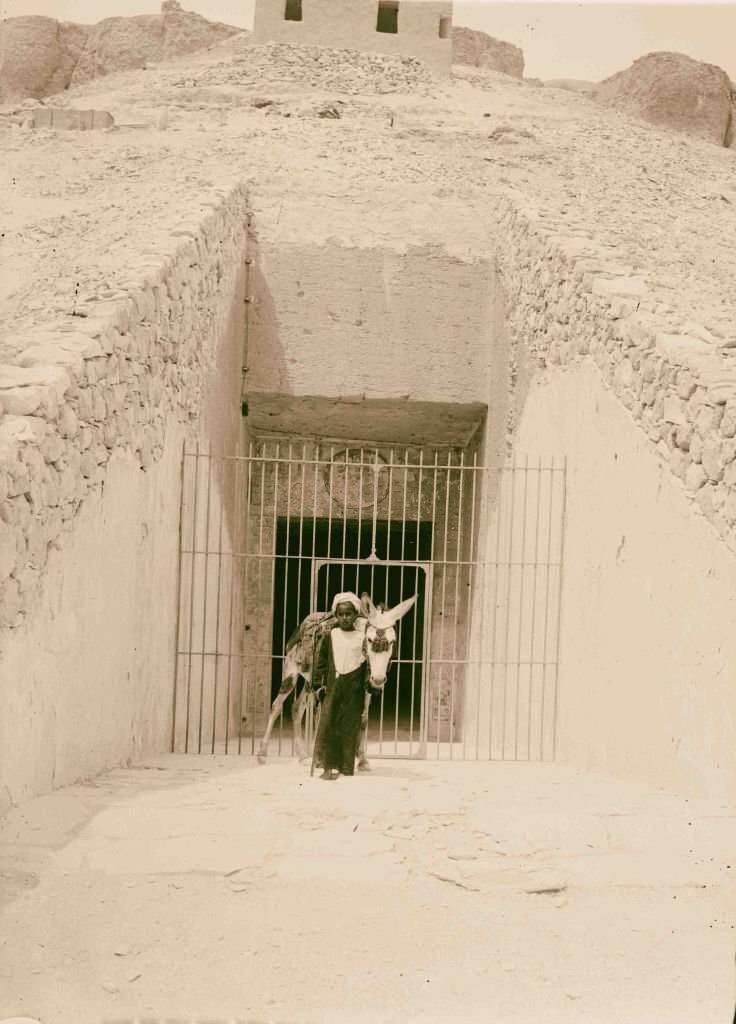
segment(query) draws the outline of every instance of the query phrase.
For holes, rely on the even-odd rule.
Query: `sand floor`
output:
[[[4,1015],[32,1016],[45,1024],[94,1024],[105,1021],[253,1021],[292,1024],[412,1021],[591,1024],[727,1024],[734,1006],[736,815],[733,810],[555,766],[374,760],[372,774],[330,783],[310,777],[308,766],[283,758],[259,767],[251,757],[204,757],[168,756],[55,792],[13,810],[0,824],[0,865],[3,899],[0,924],[0,1009]]]

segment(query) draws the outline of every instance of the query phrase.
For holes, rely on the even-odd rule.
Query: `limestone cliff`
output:
[[[164,0],[161,14],[106,18],[91,29],[86,45],[74,69],[70,84],[75,86],[101,75],[139,68],[150,62],[154,62],[193,52],[218,42],[243,30],[235,27],[209,21],[199,14],[184,11],[175,0]]]
[[[462,27],[453,27],[452,35],[453,63],[462,64],[498,71],[517,78],[523,78],[524,58],[522,50],[514,45],[494,38],[484,32]]]
[[[30,98],[41,99],[102,75],[139,68],[149,63],[189,53],[241,32],[239,28],[209,21],[198,14],[184,11],[175,0],[164,0],[160,14],[105,19],[94,26],[81,25],[38,16],[11,18],[0,23],[0,104]]]

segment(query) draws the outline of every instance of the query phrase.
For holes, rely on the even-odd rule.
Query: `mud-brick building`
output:
[[[257,0],[254,25],[254,40],[258,43],[283,42],[293,44],[313,45],[415,57],[422,60],[434,73],[449,73],[452,57],[452,0]]]

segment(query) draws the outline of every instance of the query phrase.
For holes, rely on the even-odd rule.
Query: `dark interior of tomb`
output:
[[[429,562],[433,527],[430,522],[372,521],[315,519],[293,520],[282,518],[277,522],[272,653],[272,700],[277,695],[281,680],[283,655],[286,642],[303,618],[311,611],[328,609],[335,594],[347,590],[369,593],[375,603],[392,607],[407,598],[417,594],[417,602],[397,625],[397,643],[383,699],[375,698],[371,705],[369,740],[381,739],[390,746],[395,740],[419,740],[426,578],[426,568],[399,562]],[[360,561],[371,555],[374,544],[377,561]]]

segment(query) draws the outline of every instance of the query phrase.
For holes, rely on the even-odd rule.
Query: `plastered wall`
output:
[[[223,186],[194,201],[186,222],[179,218],[152,235],[151,250],[132,271],[129,289],[94,305],[91,316],[68,318],[53,329],[18,338],[13,362],[0,367],[0,807],[14,803],[153,750],[166,749],[170,740],[174,673],[181,458],[184,438],[202,437],[217,446],[236,443],[240,426],[239,391],[242,358],[247,199],[243,188]]]
[[[451,32],[444,38],[439,38],[440,18],[452,18],[452,5],[450,1],[400,0],[397,34],[376,31],[378,0],[302,0],[302,21],[284,20],[285,0],[257,0],[254,23],[254,41],[258,43],[279,42],[359,50],[420,58],[434,73],[449,74],[452,60]]]
[[[519,426],[516,446],[536,450],[542,435],[549,446],[568,453],[567,525],[563,591],[560,689],[558,697],[558,759],[587,769],[612,771],[630,778],[727,799],[736,796],[733,750],[736,745],[736,692],[733,675],[736,664],[736,559],[693,505],[684,486],[676,480],[611,391],[602,384],[593,365],[548,371],[531,385]]]

